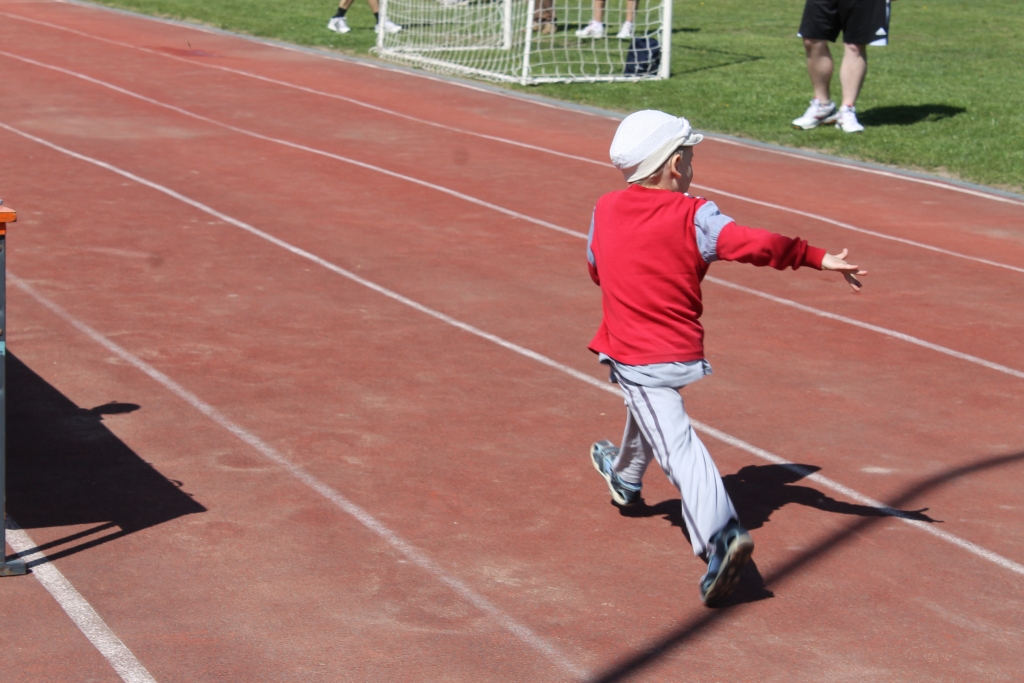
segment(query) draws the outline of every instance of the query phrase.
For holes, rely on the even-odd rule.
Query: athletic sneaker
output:
[[[859,123],[856,114],[855,107],[843,105],[839,111],[835,127],[847,133],[855,133],[864,131],[864,126]]]
[[[623,480],[612,470],[612,462],[618,454],[619,449],[606,439],[593,444],[591,448],[591,457],[595,468],[606,481],[614,501],[621,506],[632,506],[640,500],[641,484],[634,484]]]
[[[822,105],[817,98],[810,100],[810,105],[804,114],[791,122],[794,128],[809,130],[817,127],[822,124],[834,123],[839,118],[839,114],[834,103],[830,102]]]
[[[341,34],[349,33],[351,30],[344,17],[334,17],[328,22],[327,28],[332,31]]]
[[[577,37],[582,38],[600,39],[605,37],[604,26],[602,22],[598,22],[591,20],[585,28],[577,30],[575,33]]]
[[[748,532],[734,520],[712,537],[709,548],[710,554],[707,573],[702,577],[699,585],[701,601],[708,606],[714,606],[729,596],[738,584],[740,572],[750,559],[754,548],[754,544]]]
[[[632,39],[634,35],[634,26],[633,22],[625,21],[622,26],[616,37],[623,40]]]
[[[379,33],[382,29],[387,34],[394,34],[403,30],[403,27],[394,23],[389,20],[385,20],[382,24],[378,24],[375,28],[375,31]]]

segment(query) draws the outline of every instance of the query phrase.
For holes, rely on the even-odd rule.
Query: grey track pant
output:
[[[619,384],[629,411],[619,454],[611,467],[625,481],[639,483],[652,458],[656,459],[669,479],[681,491],[682,513],[696,556],[704,554],[710,537],[720,530],[732,519],[739,519],[724,486],[720,474],[705,447],[693,429],[679,390],[667,387],[648,387],[630,383],[619,378]]]

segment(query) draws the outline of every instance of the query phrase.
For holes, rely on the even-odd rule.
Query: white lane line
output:
[[[908,513],[892,508],[855,490],[810,470],[697,421],[691,420],[697,428],[721,441],[772,463],[780,465],[833,491],[867,506],[879,509],[918,529],[929,533],[976,556],[983,558],[1005,569],[1024,576],[1024,565],[1023,565],[941,529],[934,524],[911,518]]]
[[[724,138],[711,134],[710,136],[715,142],[737,146],[748,149],[752,148],[803,161],[818,163],[847,170],[863,172],[884,177],[926,185],[949,191],[953,191],[989,200],[1021,206],[1024,206],[1024,201],[942,182],[863,166],[856,164],[849,164],[813,156],[808,156],[773,148],[747,144],[739,140]]]
[[[707,275],[704,280],[732,289],[769,300],[817,316],[840,322],[887,336],[946,355],[982,366],[1024,380],[1024,372],[975,356],[964,353],[886,328],[811,307],[800,303],[746,287]]]
[[[260,139],[281,144],[378,172],[388,176],[415,183],[485,208],[566,234],[570,237],[587,240],[586,233],[532,217],[475,198],[446,187],[319,150],[300,144],[263,135],[216,121],[108,83],[24,57],[10,54],[0,50],[0,55],[7,56],[91,82],[198,120]],[[709,275],[708,281],[780,303],[846,324],[924,347],[996,371],[1024,379],[1024,373],[971,354],[949,348],[898,332],[825,311],[793,301],[729,283]],[[0,122],[0,127],[51,147],[57,151],[123,175],[129,176],[135,181],[169,193],[174,191],[106,163],[79,154],[36,136]],[[185,202],[193,201],[174,193],[175,199]],[[220,216],[223,221],[232,222],[228,216]]]
[[[506,138],[477,132],[428,120],[348,97],[315,89],[241,70],[200,61],[186,59],[156,50],[109,39],[58,25],[0,12],[0,16],[4,16],[81,36],[102,42],[155,55],[194,66],[199,66],[246,77],[312,94],[337,100],[409,121],[459,134],[487,140],[607,168],[614,168],[610,163]],[[823,216],[773,203],[755,199],[694,182],[692,187],[753,204],[797,215],[855,232],[928,250],[949,256],[1022,273],[1024,268],[974,256],[934,246],[929,244],[859,227]],[[848,166],[836,164],[844,169]]]
[[[423,552],[402,538],[368,512],[287,458],[256,435],[238,424],[163,373],[132,354],[36,291],[32,286],[8,270],[7,275],[9,281],[59,318],[149,377],[196,410],[255,450],[267,459],[283,468],[298,480],[352,517],[384,541],[400,554],[488,616],[523,643],[543,654],[566,671],[582,680],[588,673],[573,663],[551,643],[511,617],[442,567]],[[249,231],[268,239],[268,235],[253,228]],[[209,210],[209,214],[223,219],[223,214]],[[198,202],[188,202],[191,206],[202,207]],[[242,222],[231,219],[231,224],[238,225]],[[276,244],[283,244],[278,240],[270,238]],[[293,252],[304,253],[293,248]]]
[[[111,171],[178,200],[201,211],[224,221],[384,296],[445,323],[572,377],[589,385],[617,396],[621,396],[618,390],[608,383],[533,351],[435,310],[355,274],[320,257],[163,186],[110,165],[60,147],[54,144],[0,123],[1,127],[68,155]],[[929,525],[907,518],[904,514],[825,477],[813,473],[813,480],[838,493],[850,496],[863,503],[892,513],[901,520],[924,530],[975,555],[1016,573],[1024,574],[1024,566],[954,535],[934,529]],[[696,420],[691,420],[696,428],[724,442],[764,460],[789,467],[802,474],[807,474],[804,469],[780,457]],[[142,361],[130,356],[127,360],[161,383],[166,379],[166,386],[176,393],[180,390],[188,397],[193,396]],[[111,350],[120,348],[69,315],[62,312],[68,321]],[[25,290],[54,312],[62,311],[29,288],[27,284],[9,273],[12,282]],[[207,408],[219,415],[211,406]]]
[[[832,160],[815,155],[806,155],[719,136],[713,133],[704,134],[716,142],[775,154],[808,162],[819,163],[848,170],[858,171],[895,179],[927,185],[944,190],[958,192],[994,201],[1024,206],[1024,201],[939,181]],[[610,112],[605,114],[572,107],[566,104],[525,97],[517,93],[485,88],[463,81],[439,77],[422,71],[393,68],[388,65],[379,65],[362,58],[346,57],[344,62],[400,74],[484,93],[491,96],[507,98],[537,106],[619,122],[624,117]],[[139,19],[170,24],[174,26],[221,37],[230,36],[270,47],[335,61],[337,57],[322,54],[318,51],[291,46],[281,42],[264,40],[253,36],[247,36],[220,29],[211,29],[179,20],[169,20],[121,10]],[[97,40],[145,51],[142,47],[111,40],[51,23],[30,19],[19,15],[1,14],[59,30],[64,30]],[[457,129],[451,129],[465,133],[594,163],[607,164],[518,142]],[[357,101],[352,102],[429,125],[444,126]],[[54,0],[63,3],[117,12],[115,9],[77,0]],[[309,89],[286,82],[266,79],[282,85],[342,99],[338,96]],[[183,60],[189,63],[215,68],[224,68],[213,65]],[[255,78],[265,78],[248,72],[236,71]],[[158,52],[165,57],[173,57]]]
[[[64,74],[111,90],[182,115],[253,138],[336,160],[390,177],[428,188],[508,216],[559,232],[572,234],[572,232],[558,225],[517,212],[446,187],[353,159],[289,141],[264,135],[209,118],[182,108],[159,101],[95,78],[66,69],[0,50],[0,55]]]
[[[353,98],[308,87],[242,70],[211,63],[187,59],[158,50],[122,42],[47,22],[32,19],[0,11],[2,16],[66,32],[109,44],[139,51],[193,66],[198,66],[245,77],[315,95],[337,100],[373,111],[409,121],[459,134],[466,135],[601,166],[612,168],[611,164],[576,155],[570,154],[531,144],[460,128],[417,117]]]
[[[47,560],[31,567],[32,573],[93,645],[126,683],[156,683],[156,681],[130,650],[109,627],[95,610],[66,578],[58,568]],[[8,542],[23,561],[30,562],[47,558],[42,551],[28,552],[38,547],[29,535],[8,516],[6,523]],[[11,624],[5,626],[10,629]]]
[[[382,168],[302,145],[256,133],[214,120],[124,89],[118,86],[58,67],[46,64],[27,58],[0,51],[0,55],[6,56],[66,74],[87,81],[132,97],[241,134],[334,159],[448,194],[473,204],[571,236],[586,239],[586,234],[516,212],[457,191]],[[715,277],[707,276],[706,280],[793,307],[803,311],[849,324],[927,348],[961,360],[978,364],[990,369],[1024,379],[1024,373],[1015,369],[910,336],[896,331],[847,318],[762,292],[733,284]],[[128,173],[111,165],[70,151],[7,125],[0,124],[4,128],[87,162],[96,164],[118,173]],[[153,187],[167,189],[133,175],[134,180]]]
[[[924,243],[863,228],[815,214],[760,200],[750,198],[726,191],[694,183],[693,187],[701,188],[708,191],[742,201],[793,214],[829,224],[844,229],[863,234],[920,248],[958,258],[1006,269],[1017,272],[1024,273],[1024,268],[945,249]]]
[[[147,15],[137,11],[106,6],[84,0],[49,0],[53,2],[101,10],[194,31],[222,38],[227,37],[239,39],[273,48],[354,66],[408,76],[483,93],[490,96],[512,99],[518,102],[528,101],[533,105],[565,112],[568,108],[565,103],[530,97],[492,87],[482,86],[465,79],[461,80],[436,75],[420,70],[365,58],[334,53],[327,54],[325,50],[312,47],[304,47],[273,39],[264,39],[227,30],[207,27],[184,20]],[[617,121],[622,117],[579,108],[572,111],[576,114]]]

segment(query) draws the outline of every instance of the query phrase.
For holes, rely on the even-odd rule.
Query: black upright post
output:
[[[7,525],[6,508],[6,341],[6,223],[16,221],[16,212],[2,206],[2,200],[0,200],[0,508],[3,512],[3,523],[0,527],[0,548],[3,552],[0,556],[0,576],[20,575],[27,573],[25,564],[21,559],[6,560],[6,530]]]

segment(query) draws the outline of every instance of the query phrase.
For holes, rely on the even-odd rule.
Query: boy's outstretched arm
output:
[[[845,249],[839,255],[831,255],[799,238],[791,238],[764,230],[738,225],[729,218],[721,216],[718,221],[728,221],[721,229],[717,237],[716,252],[719,259],[768,266],[779,270],[807,266],[827,271],[841,272],[854,291],[860,291],[862,285],[856,276],[868,274],[856,265],[849,264],[845,260],[849,252]],[[717,214],[717,207],[711,206],[709,210]]]
[[[867,271],[859,269],[859,266],[850,264],[845,261],[848,254],[848,250],[844,248],[841,253],[835,255],[825,254],[822,260],[821,267],[822,271],[830,271],[841,272],[854,291],[860,291],[862,285],[856,276],[866,275]]]

